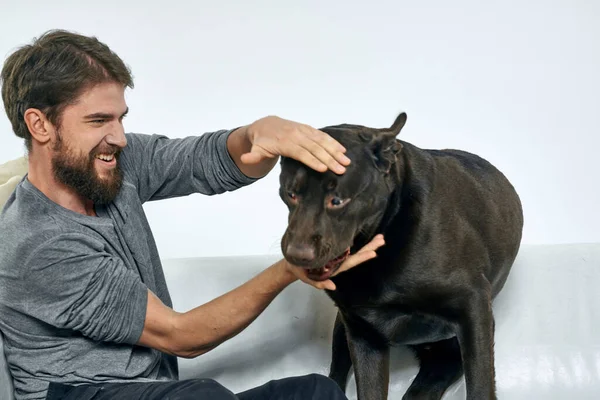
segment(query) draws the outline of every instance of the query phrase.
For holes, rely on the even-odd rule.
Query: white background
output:
[[[3,59],[13,50],[50,28],[63,28],[97,36],[117,52],[133,70],[136,87],[126,95],[131,111],[126,121],[126,130],[179,137],[243,125],[270,113],[318,127],[345,122],[382,127],[390,125],[400,110],[408,112],[408,121],[401,138],[423,148],[455,147],[478,153],[497,165],[513,181],[524,203],[526,222],[523,243],[600,242],[600,170],[598,166],[600,93],[600,2],[591,1],[408,1],[322,1],[170,1],[157,5],[147,2],[105,0],[101,2],[0,0],[0,54]],[[279,239],[286,226],[287,211],[277,194],[279,168],[265,179],[240,191],[213,197],[197,195],[145,205],[162,257],[181,257],[279,253]],[[0,163],[23,155],[23,143],[13,135],[4,113],[0,117]]]

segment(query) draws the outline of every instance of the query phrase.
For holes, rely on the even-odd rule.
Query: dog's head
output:
[[[288,226],[281,241],[283,255],[291,263],[306,269],[309,279],[324,280],[329,278],[349,255],[356,237],[360,234],[372,235],[379,224],[387,206],[388,200],[399,181],[401,142],[396,138],[408,118],[405,113],[401,113],[389,128],[379,129],[347,124],[326,127],[321,129],[341,143],[347,150],[346,155],[352,160],[344,174],[338,175],[330,171],[320,173],[293,159],[281,158],[280,196],[289,209]]]

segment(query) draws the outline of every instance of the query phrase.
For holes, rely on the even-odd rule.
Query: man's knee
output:
[[[337,400],[340,399],[347,399],[343,392],[337,383],[328,377],[317,373],[312,373],[301,378],[306,380],[306,386],[311,387],[314,394],[320,396],[328,395],[327,399],[328,398]]]
[[[289,377],[280,379],[272,380],[263,385],[238,394],[239,400],[256,400],[269,398],[275,398],[284,400],[347,400],[347,398],[336,382],[325,376],[314,373],[308,375]]]
[[[169,394],[169,399],[178,400],[197,399],[199,398],[209,400],[237,400],[238,398],[229,390],[213,379],[208,379],[200,378],[181,381],[175,391]]]

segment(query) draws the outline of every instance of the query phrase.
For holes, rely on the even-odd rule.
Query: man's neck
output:
[[[52,166],[48,163],[39,160],[34,157],[29,157],[29,163],[28,178],[29,182],[39,190],[52,201],[61,206],[72,211],[83,215],[92,216],[96,216],[94,205],[91,201],[83,198],[79,195],[71,188],[57,181],[52,172]]]

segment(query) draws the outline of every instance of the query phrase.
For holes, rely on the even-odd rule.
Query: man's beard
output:
[[[123,175],[120,165],[119,160],[121,149],[114,146],[99,148],[99,145],[93,149],[88,156],[83,155],[79,156],[71,153],[71,151],[62,141],[59,134],[57,134],[57,141],[54,147],[56,154],[52,161],[52,167],[55,178],[62,183],[76,191],[82,197],[90,200],[95,204],[104,205],[114,200],[118,194],[122,185]],[[95,168],[96,155],[103,153],[115,153],[116,166],[112,169],[107,171],[108,175],[105,179],[100,178]]]

